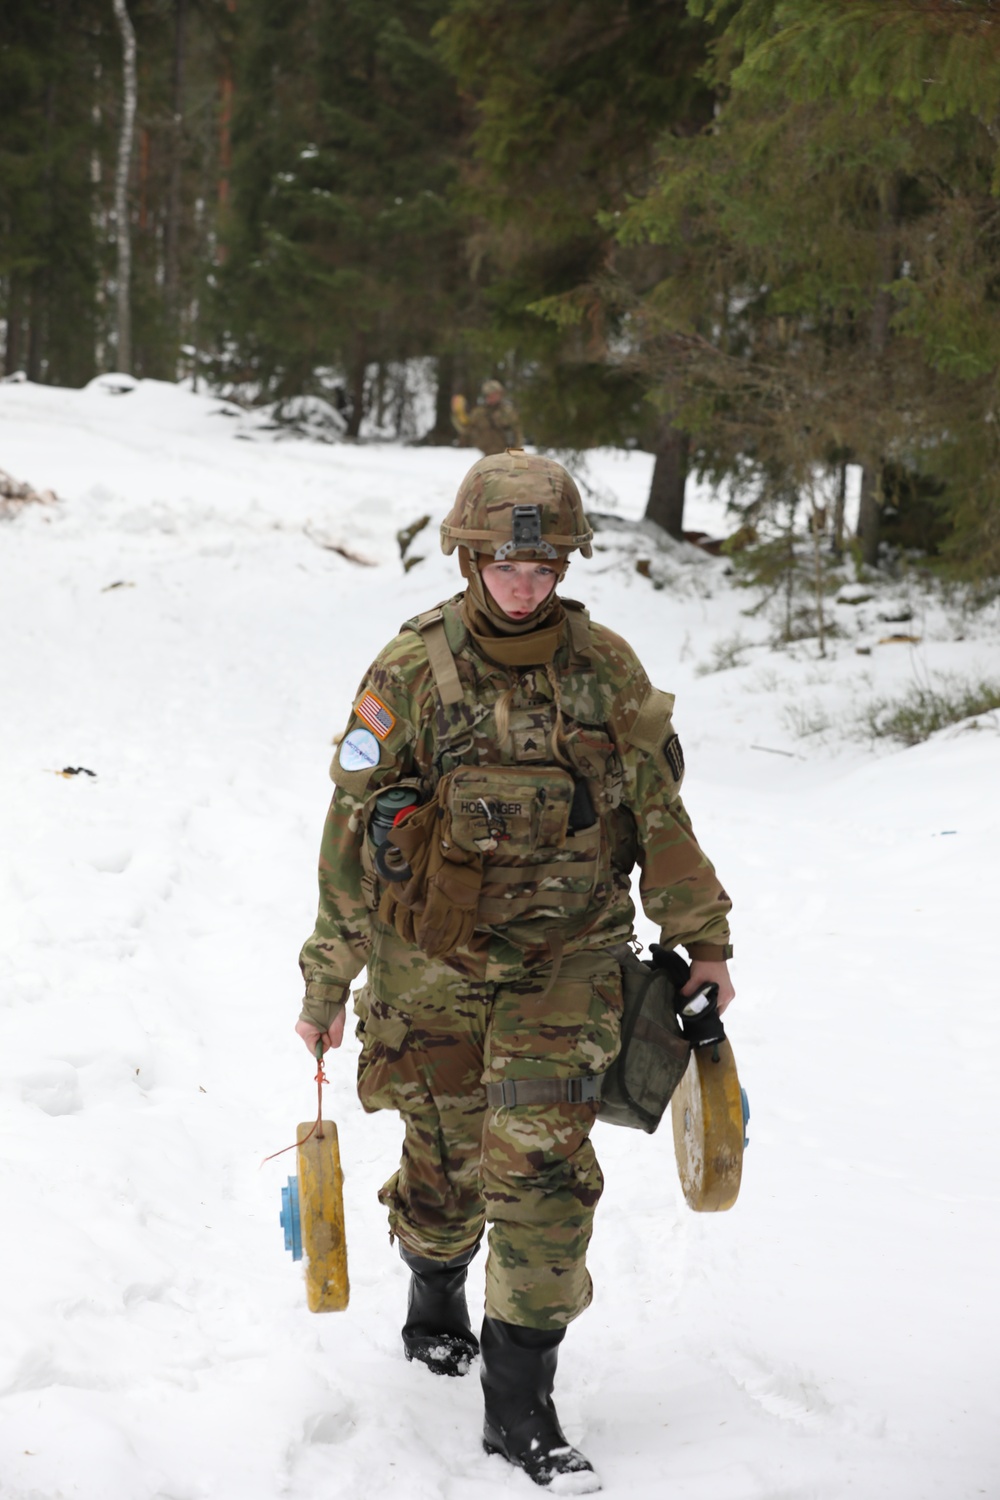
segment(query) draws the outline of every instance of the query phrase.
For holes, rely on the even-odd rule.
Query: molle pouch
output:
[[[606,731],[601,727],[577,725],[565,735],[565,748],[576,769],[588,779],[604,782],[618,758],[614,745]]]
[[[572,728],[565,736],[565,749],[576,770],[591,784],[592,793],[608,811],[618,808],[622,800],[624,779],[622,761],[605,727],[580,724]]]
[[[476,916],[477,929],[500,928],[516,942],[514,923],[573,919],[589,910],[599,876],[603,846],[599,819],[588,829],[574,832],[569,824],[577,783],[570,773],[556,766],[461,767],[453,773],[447,797],[448,837],[456,848],[481,855],[482,881]]]
[[[560,767],[489,767],[461,767],[452,773],[447,799],[450,839],[460,849],[485,856],[520,857],[559,850],[565,846],[575,787],[573,777]]]
[[[630,949],[614,950],[622,966],[623,1000],[620,1052],[609,1070],[603,1076],[598,1118],[609,1123],[654,1132],[689,1065],[691,1048],[681,1032],[675,1009],[675,995],[686,981],[689,970],[681,956],[664,952],[655,966],[636,957]]]

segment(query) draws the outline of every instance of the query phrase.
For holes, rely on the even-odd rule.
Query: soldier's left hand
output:
[[[690,977],[681,991],[682,995],[690,995],[702,984],[709,983],[718,984],[718,1010],[721,1015],[735,997],[735,990],[730,977],[726,961],[694,960],[691,964]]]

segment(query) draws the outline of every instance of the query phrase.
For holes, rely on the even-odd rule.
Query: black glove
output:
[[[695,1048],[718,1043],[725,1039],[725,1030],[718,1009],[718,984],[706,982],[702,984],[691,995],[675,994],[675,1005],[685,1039]]]

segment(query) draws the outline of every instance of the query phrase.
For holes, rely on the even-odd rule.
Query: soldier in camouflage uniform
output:
[[[506,395],[503,385],[495,379],[487,379],[482,386],[480,400],[469,412],[464,396],[455,396],[452,401],[452,422],[463,446],[477,447],[487,456],[503,453],[509,447],[522,447],[523,438],[517,409]]]
[[[412,1276],[404,1351],[438,1373],[463,1374],[479,1349],[464,1300],[466,1268],[490,1223],[482,1347],[487,1445],[544,1484],[581,1493],[599,1486],[587,1459],[566,1444],[551,1401],[556,1355],[566,1327],[592,1300],[586,1252],[603,1178],[590,1140],[602,1075],[617,1054],[622,990],[618,956],[632,935],[631,871],[638,863],[640,898],[665,947],[685,946],[692,965],[688,991],[707,980],[720,984],[720,1010],[730,1000],[728,898],[696,838],[679,794],[685,762],[671,720],[673,697],[653,687],[628,644],[554,589],[574,548],[589,556],[591,535],[573,479],[553,460],[512,450],[474,464],[441,531],[445,553],[457,550],[467,590],[407,624],[376,659],[361,684],[331,771],[336,787],[321,845],[319,919],[300,956],[307,994],[297,1029],[308,1044],[340,1045],[348,986],[366,964],[368,982],[355,998],[360,1040],[359,1095],[366,1110],[396,1109],[406,1125],[402,1161],[379,1195]],[[395,806],[414,803],[386,839]]]

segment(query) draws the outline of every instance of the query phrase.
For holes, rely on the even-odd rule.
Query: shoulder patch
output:
[[[381,755],[380,746],[374,734],[368,728],[358,728],[349,732],[341,742],[337,755],[337,760],[341,769],[347,772],[370,771],[379,765]]]
[[[674,780],[679,784],[683,780],[685,764],[681,743],[677,734],[672,733],[663,748],[663,753]]]
[[[379,740],[385,740],[392,730],[396,722],[396,717],[382,700],[369,689],[363,695],[354,708],[355,715],[361,719]]]

